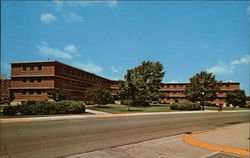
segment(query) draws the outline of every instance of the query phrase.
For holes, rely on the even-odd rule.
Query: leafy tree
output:
[[[140,105],[146,105],[151,101],[160,96],[160,94],[159,90],[161,86],[161,82],[163,77],[164,77],[163,67],[161,63],[159,62],[143,61],[142,64],[137,67],[133,68],[134,69],[127,70],[127,74],[125,76],[125,81],[123,87],[121,91],[121,94],[124,98],[132,100],[133,104]]]
[[[245,91],[243,90],[236,90],[232,91],[229,91],[227,94],[226,99],[228,104],[232,104],[234,106],[244,107],[246,103],[246,98]]]
[[[49,98],[51,98],[55,101],[67,100],[69,97],[69,91],[65,89],[60,88],[56,88],[54,89],[50,89],[47,94]]]
[[[101,87],[97,86],[95,87],[91,87],[93,88],[88,89],[87,94],[87,98],[91,101],[96,104],[106,104],[110,102],[112,98],[112,96],[110,90],[109,90],[106,88]]]
[[[220,90],[219,85],[221,82],[216,80],[214,75],[212,73],[208,73],[203,71],[190,78],[190,82],[185,89],[185,92],[187,99],[193,102],[199,101],[201,105],[203,110],[204,110],[204,106],[206,101],[211,101],[217,98],[216,92],[217,94]]]

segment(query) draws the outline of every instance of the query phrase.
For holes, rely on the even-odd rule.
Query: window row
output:
[[[64,80],[64,84],[73,86],[82,87],[86,87],[86,88],[90,86],[91,86],[91,84],[80,82],[66,79]]]
[[[183,85],[164,85],[164,88],[185,88],[187,86]]]
[[[176,92],[167,92],[167,94],[183,94],[183,92],[178,91]]]
[[[63,70],[64,74],[66,74],[76,77],[85,79],[98,82],[103,83],[108,83],[108,81],[104,79],[97,76],[96,76],[82,72],[78,70],[70,69],[72,68],[64,68]]]
[[[42,65],[22,65],[22,71],[42,71]]]
[[[22,95],[40,95],[38,96],[42,95],[42,90],[23,90],[21,91]]]
[[[42,79],[40,78],[23,78],[22,81],[22,83],[25,83],[23,84],[28,83],[41,83],[42,81]]]

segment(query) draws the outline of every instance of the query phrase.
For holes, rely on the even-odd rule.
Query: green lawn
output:
[[[222,107],[222,110],[250,110],[249,108],[241,108],[227,107]],[[205,106],[205,110],[218,110],[218,107],[209,106]]]
[[[88,109],[100,111],[116,114],[121,113],[125,113],[142,112],[165,112],[174,111],[169,109],[171,108],[164,106],[159,106],[143,107],[130,107],[128,112],[128,106],[115,104],[110,104],[106,105],[90,107],[85,107]]]

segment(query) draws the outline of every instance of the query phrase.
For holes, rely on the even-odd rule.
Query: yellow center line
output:
[[[228,147],[212,144],[211,144],[197,140],[193,138],[190,137],[192,137],[199,134],[209,132],[214,130],[206,130],[208,131],[199,131],[192,134],[189,134],[183,137],[183,140],[190,144],[204,148],[208,149],[213,150],[224,152],[235,154],[243,156],[249,156],[250,154],[248,150],[246,150],[235,148]],[[222,129],[220,128],[216,128],[218,129],[213,129],[216,130]]]
[[[31,120],[8,120],[6,121],[0,121],[0,123],[14,123],[27,122],[31,122]]]

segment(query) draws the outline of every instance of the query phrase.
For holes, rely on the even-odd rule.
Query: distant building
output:
[[[169,97],[164,98],[166,99],[161,100],[161,103],[173,103],[177,101],[180,102],[188,102],[188,101],[184,92],[185,89],[188,84],[189,83],[164,83],[163,82],[162,87],[160,90],[161,92],[167,94],[165,95]],[[221,104],[219,105],[224,105],[226,104],[226,100],[225,99],[228,91],[232,91],[238,89],[240,89],[240,83],[238,82],[222,82],[220,86],[221,91],[217,95],[218,97],[213,101],[211,103],[216,105]]]
[[[10,95],[9,92],[10,85],[10,81],[11,80],[7,79],[6,74],[1,74],[0,83],[0,96],[1,102],[8,102],[9,100]]]
[[[15,103],[19,103],[24,102],[28,100],[53,100],[50,98],[48,98],[47,91],[51,89],[57,88],[61,88],[66,89],[70,92],[70,100],[77,100],[86,101],[86,90],[94,86],[98,86],[105,87],[111,89],[113,95],[116,96],[117,94],[117,90],[121,88],[122,81],[118,81],[110,80],[92,73],[82,70],[60,62],[56,61],[41,61],[39,62],[25,62],[11,63],[11,85],[10,90],[11,100]],[[161,100],[161,103],[168,103],[170,104],[174,102],[188,102],[184,90],[188,83],[163,83],[160,91],[166,94],[166,98]],[[210,103],[217,104],[226,104],[225,98],[228,91],[239,89],[240,83],[238,82],[225,82],[221,84],[221,91],[218,95],[217,99]]]

